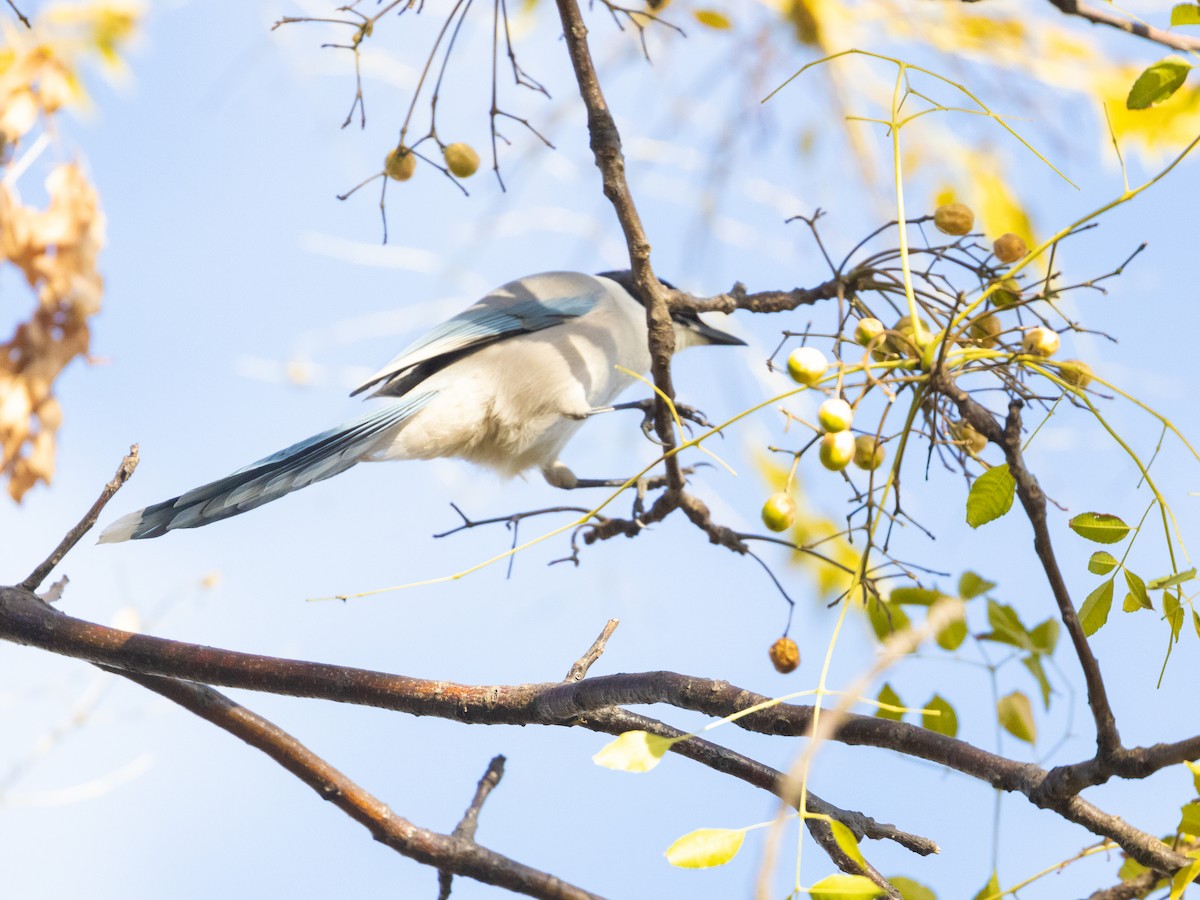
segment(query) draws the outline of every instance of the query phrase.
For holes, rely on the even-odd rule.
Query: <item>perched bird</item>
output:
[[[563,447],[589,415],[612,410],[611,401],[634,380],[616,367],[646,373],[650,365],[644,303],[628,270],[593,275],[571,272],[552,272],[533,275],[505,284],[419,339],[354,390],[392,401],[373,412],[295,444],[220,479],[118,519],[102,532],[101,543],[155,537],[175,529],[196,527],[245,512],[365,461],[458,457],[510,477],[536,467],[554,487],[575,488],[577,478],[558,457]],[[741,345],[745,342],[704,322],[695,313],[674,313],[676,349],[703,344]]]

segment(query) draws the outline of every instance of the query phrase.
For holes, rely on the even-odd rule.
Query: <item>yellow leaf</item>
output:
[[[656,736],[644,731],[630,731],[622,734],[604,747],[592,757],[593,762],[600,766],[616,770],[630,772],[646,772],[656,767],[665,753],[670,749],[675,739]]]
[[[810,887],[810,894],[813,900],[867,900],[885,895],[884,890],[864,876],[840,874],[828,876]]]
[[[1032,707],[1026,695],[1019,691],[1015,691],[1000,699],[997,705],[999,723],[1012,735],[1031,744],[1036,741],[1036,724],[1033,717]]]
[[[850,829],[840,821],[830,820],[829,824],[832,830],[835,841],[845,854],[865,868],[867,863],[859,847],[858,840]]]
[[[745,835],[744,829],[709,829],[698,829],[679,838],[665,851],[665,856],[671,865],[684,868],[706,868],[722,865],[733,859],[741,848]]]
[[[693,15],[697,22],[707,27],[718,30],[727,30],[731,28],[732,24],[729,18],[724,13],[709,9],[701,9],[693,11]]]
[[[1197,860],[1176,872],[1172,879],[1169,900],[1179,900],[1183,895],[1187,887],[1200,873],[1200,860]]]

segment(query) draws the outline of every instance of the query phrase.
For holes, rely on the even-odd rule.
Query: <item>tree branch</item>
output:
[[[770,699],[723,682],[665,672],[600,676],[573,683],[473,686],[394,675],[374,671],[240,653],[130,633],[79,620],[50,607],[24,588],[0,588],[0,638],[128,671],[288,695],[320,698],[480,724],[591,725],[597,711],[625,705],[664,703],[722,718]],[[1150,835],[1074,796],[1065,798],[1041,789],[1049,774],[1037,765],[1020,763],[914,725],[866,716],[841,714],[831,739],[850,745],[876,746],[943,765],[1003,790],[1021,792],[1034,803],[1119,844],[1128,855],[1159,872],[1174,872],[1187,860]],[[772,735],[806,736],[811,732],[814,707],[780,704],[737,719],[739,728]],[[694,738],[674,746],[683,755]],[[1160,749],[1154,757],[1164,761],[1171,755]]]
[[[397,815],[387,806],[277,726],[209,687],[167,678],[144,675],[118,669],[109,669],[163,696],[230,733],[263,752],[371,832],[374,839],[418,862],[533,897],[563,900],[596,900],[596,895],[482,847],[469,836],[445,835],[417,826]]]
[[[635,285],[645,299],[652,379],[655,385],[666,397],[674,398],[670,362],[674,347],[674,332],[669,305],[670,293],[655,276],[650,263],[651,248],[627,183],[620,135],[604,97],[587,41],[587,32],[577,0],[557,0],[564,36],[582,99],[586,108],[591,150],[602,177],[603,192],[612,204],[625,236]],[[675,447],[675,436],[668,406],[662,396],[656,396],[655,423],[656,433],[665,450]],[[670,493],[681,491],[684,483],[676,456],[669,456],[665,463]]]
[[[1079,0],[1048,0],[1049,3],[1067,15],[1080,17],[1094,24],[1108,26],[1180,51],[1190,52],[1200,50],[1200,39],[1182,34],[1164,30],[1125,18],[1113,12],[1092,6]]]

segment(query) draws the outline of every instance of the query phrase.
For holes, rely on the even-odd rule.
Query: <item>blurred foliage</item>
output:
[[[72,360],[89,352],[89,319],[100,310],[104,282],[96,264],[105,240],[105,219],[77,148],[67,147],[53,120],[61,110],[84,105],[87,101],[80,70],[93,57],[114,73],[122,72],[121,49],[135,33],[140,14],[136,6],[91,3],[81,5],[51,4],[42,9],[29,29],[10,20],[0,20],[0,247],[0,264],[16,269],[32,294],[33,307],[25,317],[16,314],[17,326],[0,351],[0,473],[7,478],[9,494],[18,501],[38,482],[49,483],[54,473],[56,435],[63,414],[52,392],[55,379]],[[19,182],[32,180],[34,173],[43,175],[45,202],[39,205],[22,199]]]

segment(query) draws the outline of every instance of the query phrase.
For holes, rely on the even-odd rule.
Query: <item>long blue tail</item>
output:
[[[347,470],[373,449],[380,438],[422,408],[434,394],[427,392],[371,413],[356,420],[313,436],[256,462],[225,477],[118,519],[104,529],[98,541],[102,543],[157,537],[175,529],[198,527],[248,511],[299,489]]]

